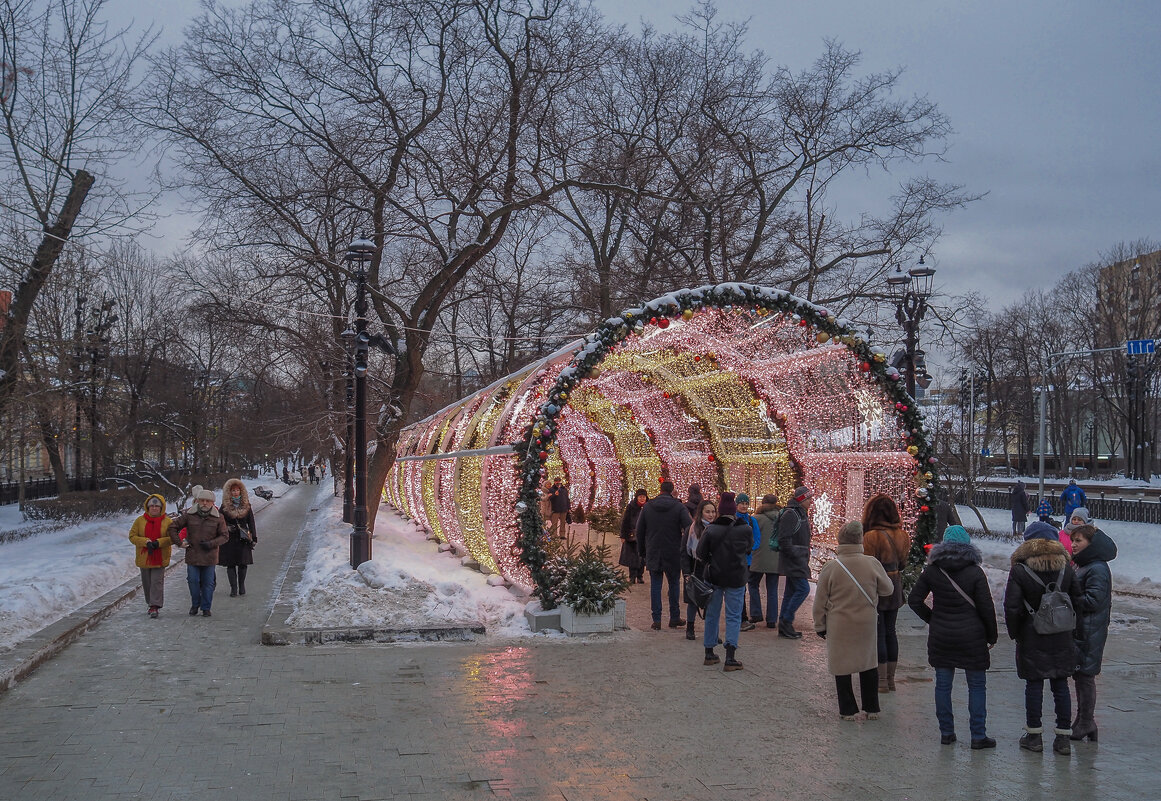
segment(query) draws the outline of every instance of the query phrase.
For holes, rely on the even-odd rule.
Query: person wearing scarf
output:
[[[254,516],[245,485],[240,479],[228,479],[223,486],[223,499],[220,510],[224,517],[229,534],[229,540],[218,549],[218,565],[226,567],[230,588],[230,597],[244,596],[246,592],[246,579],[248,566],[253,564],[253,549],[257,542]]]
[[[166,502],[163,496],[154,494],[147,497],[144,504],[144,514],[138,517],[132,525],[129,535],[130,540],[136,548],[136,565],[140,570],[143,590],[149,618],[157,618],[164,601],[164,581],[165,569],[169,565],[173,540],[169,537],[170,520],[165,513]]]
[[[191,597],[190,617],[197,615],[200,607],[202,615],[209,618],[212,614],[211,607],[216,581],[215,573],[219,547],[227,542],[229,537],[225,520],[214,505],[215,497],[214,492],[197,487],[193,497],[196,507],[192,510],[187,510],[171,522],[171,527],[176,531],[186,530],[186,538],[182,541],[186,546],[187,581]]]

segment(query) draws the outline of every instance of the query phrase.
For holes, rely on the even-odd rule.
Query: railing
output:
[[[1095,497],[1089,494],[1085,505],[1092,517],[1098,520],[1161,524],[1161,500],[1112,498]],[[1010,497],[1008,491],[977,489],[974,494],[975,505],[986,508],[1001,509],[1010,509]],[[1052,507],[1054,517],[1058,519],[1063,518],[1063,505],[1058,497],[1049,497],[1048,500]],[[956,503],[965,503],[965,493],[961,490],[956,493]],[[1035,516],[1035,507],[1030,513]]]
[[[27,479],[24,483],[24,498],[27,501],[59,496],[57,484],[54,478]],[[19,482],[0,483],[0,505],[11,505],[19,502]],[[93,479],[87,477],[67,479],[69,492],[94,489]],[[134,476],[114,476],[99,480],[98,486],[114,486],[118,480],[135,479]],[[240,476],[256,479],[260,473],[256,468],[241,471]],[[183,471],[167,471],[166,477],[178,483]]]

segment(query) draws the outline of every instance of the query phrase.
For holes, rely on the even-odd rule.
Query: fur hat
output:
[[[946,528],[943,537],[943,542],[953,542],[965,544],[970,544],[970,536],[966,530],[961,525],[953,525]]]
[[[734,493],[730,492],[722,492],[718,505],[719,515],[726,516],[734,516],[737,512],[736,502]]]
[[[1028,525],[1024,535],[1024,541],[1028,541],[1036,539],[1042,539],[1055,541],[1059,542],[1059,532],[1055,527],[1039,520]]]
[[[200,489],[194,493],[194,500],[197,501],[208,500],[212,502],[216,500],[215,494],[210,490]]]

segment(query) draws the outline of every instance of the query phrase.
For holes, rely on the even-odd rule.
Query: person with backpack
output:
[[[969,726],[972,750],[994,748],[997,742],[986,734],[986,672],[990,666],[990,650],[998,640],[998,628],[994,605],[987,577],[982,568],[982,555],[962,526],[952,525],[946,529],[940,542],[932,547],[924,569],[908,596],[908,606],[928,624],[928,661],[935,671],[935,706],[942,744],[947,745],[956,742],[952,701],[952,689],[956,668],[964,670],[968,689]],[[929,595],[933,601],[930,607],[926,602]]]
[[[1089,524],[1073,528],[1073,561],[1076,566],[1076,576],[1082,598],[1077,610],[1081,623],[1082,635],[1077,642],[1079,654],[1076,672],[1073,677],[1076,691],[1077,713],[1072,725],[1071,739],[1097,741],[1098,730],[1095,720],[1096,690],[1096,677],[1100,672],[1111,616],[1112,577],[1108,563],[1117,557],[1117,545],[1105,532]],[[1072,512],[1075,520],[1078,511],[1088,512],[1081,507]]]
[[[868,499],[864,507],[862,519],[864,530],[864,553],[879,560],[895,588],[890,595],[878,599],[878,690],[882,693],[895,691],[895,676],[899,652],[897,629],[898,614],[904,603],[902,575],[911,547],[911,538],[903,528],[902,520],[897,504],[887,495],[880,493]]]
[[[777,629],[778,609],[778,588],[780,571],[777,530],[781,510],[774,494],[766,494],[762,499],[754,518],[759,528],[759,542],[752,555],[748,585],[750,598],[750,619],[755,623],[763,619],[760,589],[761,584],[765,581],[766,603],[765,619],[767,629]]]
[[[1071,518],[1073,511],[1079,507],[1085,507],[1087,501],[1086,496],[1083,490],[1077,483],[1075,479],[1070,479],[1068,485],[1061,494],[1060,499],[1064,508],[1064,518],[1067,523]]]
[[[1075,611],[1081,603],[1081,591],[1067,553],[1058,540],[1058,531],[1051,525],[1037,521],[1026,527],[1023,544],[1012,554],[1004,601],[1005,620],[1009,635],[1016,643],[1016,674],[1025,681],[1026,732],[1020,739],[1020,748],[1035,752],[1043,751],[1042,726],[1043,687],[1045,680],[1049,681],[1054,702],[1055,722],[1054,753],[1070,755],[1071,719],[1071,699],[1067,680],[1075,671],[1077,658],[1074,636],[1082,633]]]

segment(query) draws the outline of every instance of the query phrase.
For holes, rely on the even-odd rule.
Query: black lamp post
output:
[[[926,266],[922,256],[917,266],[904,275],[897,265],[895,273],[886,279],[891,298],[896,303],[896,320],[903,327],[905,335],[905,352],[902,366],[905,370],[907,390],[912,399],[916,397],[917,374],[921,385],[925,387],[931,382],[926,373],[925,354],[918,348],[919,326],[927,310],[927,301],[931,294],[934,269]]]
[[[353,523],[354,491],[353,475],[354,453],[354,400],[355,396],[354,381],[354,344],[356,336],[355,331],[348,327],[341,335],[346,356],[346,386],[344,410],[346,434],[345,438],[344,459],[343,522]]]
[[[366,299],[367,267],[374,257],[375,245],[372,241],[360,238],[350,243],[345,259],[353,267],[356,290],[355,312],[356,316],[354,366],[354,393],[355,397],[354,432],[354,502],[350,551],[350,563],[354,569],[372,558],[371,542],[367,526],[366,419],[366,381],[367,363],[370,338],[367,332],[367,303]]]

